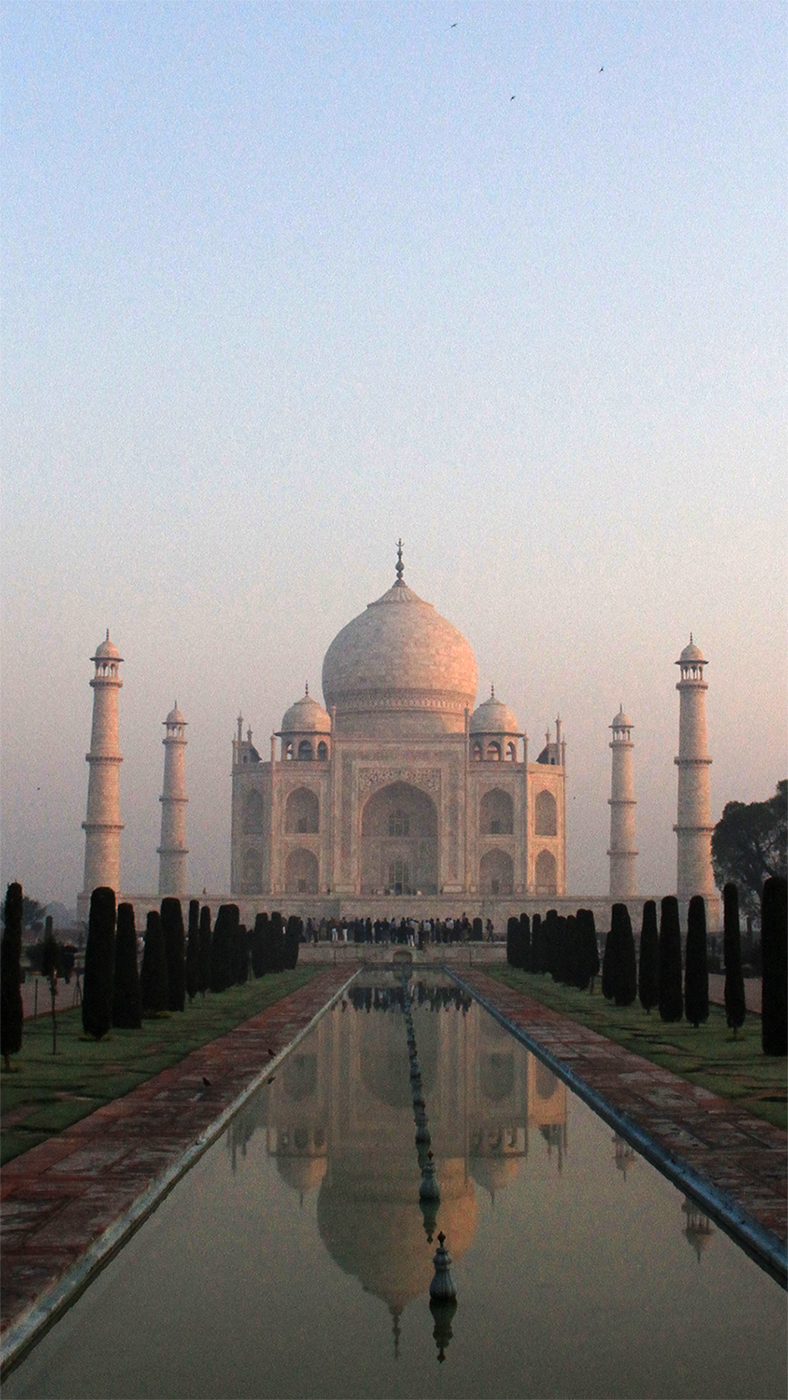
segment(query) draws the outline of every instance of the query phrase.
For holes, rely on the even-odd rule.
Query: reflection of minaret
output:
[[[610,897],[615,900],[624,900],[637,895],[635,831],[635,803],[632,757],[633,745],[631,738],[632,726],[621,705],[619,712],[612,721],[613,738],[609,746],[612,752],[610,839]]]
[[[674,761],[679,768],[677,824],[673,827],[677,834],[677,894],[680,899],[688,899],[697,893],[709,899],[714,896],[714,880],[711,859],[711,838],[713,827],[710,823],[709,770],[711,760],[707,753],[705,703],[705,693],[708,687],[703,676],[703,668],[707,664],[690,633],[690,642],[683,650],[677,663],[680,668],[680,681],[675,685],[680,695],[679,753]]]
[[[162,809],[160,845],[159,894],[182,897],[186,891],[186,860],[188,853],[185,836],[186,805],[188,801],[185,789],[185,749],[187,742],[185,735],[186,722],[176,703],[164,722],[166,732],[162,742],[165,747],[163,790],[160,800]]]
[[[85,756],[90,766],[86,820],[82,824],[86,834],[83,898],[88,899],[97,886],[110,886],[118,894],[120,887],[120,834],[123,828],[120,818],[119,789],[119,772],[122,756],[119,750],[118,717],[118,693],[123,684],[119,676],[120,653],[109,638],[108,629],[106,638],[97,648],[92,660],[95,664],[95,674],[90,683],[94,696],[90,752]]]
[[[638,1158],[636,1152],[624,1138],[615,1132],[613,1136],[614,1150],[614,1160],[617,1169],[621,1171],[625,1180],[628,1170]]]
[[[699,1262],[702,1254],[708,1247],[714,1232],[709,1220],[695,1203],[686,1197],[681,1208],[686,1217],[686,1224],[682,1232],[685,1236],[693,1249]]]

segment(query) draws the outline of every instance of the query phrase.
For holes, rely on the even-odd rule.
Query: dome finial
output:
[[[400,584],[403,581],[404,567],[402,560],[402,540],[398,538],[397,555],[397,563],[396,568],[397,580]]]
[[[307,696],[308,698],[309,692],[308,681],[306,681],[305,684],[305,696]]]

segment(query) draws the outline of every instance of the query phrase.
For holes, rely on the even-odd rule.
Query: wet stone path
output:
[[[563,1064],[579,1082],[604,1099],[620,1116],[654,1141],[669,1166],[671,1162],[685,1163],[717,1192],[732,1201],[740,1212],[784,1245],[788,1236],[786,1209],[788,1137],[786,1133],[706,1089],[694,1085],[550,1009],[523,993],[516,992],[482,973],[464,969],[458,979],[515,1028]]]
[[[155,1194],[156,1184],[173,1169],[259,1075],[286,1048],[348,980],[349,969],[333,966],[293,993],[125,1095],[9,1162],[3,1169],[0,1191],[0,1224],[2,1228],[1,1288],[3,1336],[38,1304],[39,1312],[48,1296],[55,1298],[64,1278],[82,1262],[104,1234],[118,1224],[147,1191]]]

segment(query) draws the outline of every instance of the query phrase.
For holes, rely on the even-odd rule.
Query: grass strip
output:
[[[638,1002],[625,1009],[603,999],[598,981],[594,993],[585,992],[553,982],[549,975],[530,974],[502,965],[484,967],[486,975],[593,1030],[651,1062],[744,1107],[755,1116],[785,1130],[786,1126],[786,1058],[765,1056],[761,1047],[761,1018],[749,1015],[736,1040],[727,1025],[724,1009],[711,1005],[709,1020],[697,1029],[685,1022],[663,1023],[656,1010],[647,1015]]]
[[[45,1016],[25,1021],[21,1053],[11,1058],[12,1070],[0,1076],[2,1127],[0,1162],[4,1163],[60,1132],[112,1100],[117,1099],[301,987],[325,969],[317,964],[266,976],[215,994],[197,997],[183,1012],[144,1020],[141,1030],[114,1029],[99,1042],[84,1037],[80,1008],[57,1014],[57,1053],[53,1056],[51,1020]]]

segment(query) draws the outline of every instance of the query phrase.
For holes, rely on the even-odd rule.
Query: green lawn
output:
[[[749,1014],[736,1040],[727,1026],[723,1008],[711,1006],[709,1020],[696,1030],[686,1022],[662,1023],[656,1010],[648,1016],[637,1002],[629,1008],[617,1008],[602,997],[598,978],[594,995],[554,983],[549,975],[528,974],[499,964],[483,970],[512,989],[521,991],[579,1023],[588,1026],[644,1058],[726,1098],[743,1104],[755,1115],[786,1129],[786,1058],[765,1056],[761,1048],[761,1017]]]
[[[116,1029],[98,1043],[83,1037],[80,1008],[58,1014],[57,1055],[52,1054],[51,1018],[43,1016],[25,1021],[21,1053],[11,1058],[12,1072],[1,1071],[2,1129],[0,1161],[6,1162],[134,1088],[310,981],[322,968],[318,966],[306,966],[264,977],[194,1001],[184,1012],[144,1021],[140,1031]]]

